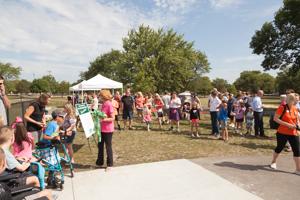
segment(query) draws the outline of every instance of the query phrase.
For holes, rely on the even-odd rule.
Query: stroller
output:
[[[185,102],[182,107],[182,114],[184,119],[189,120],[190,119],[190,115],[189,112],[191,108],[191,106],[190,102]]]
[[[55,139],[51,140],[51,144],[49,145],[45,144],[45,142],[40,142],[36,143],[36,147],[35,148],[36,152],[32,154],[38,159],[39,159],[44,156],[43,154],[43,150],[49,150],[53,149],[53,151],[55,155],[56,160],[56,164],[53,164],[47,161],[43,158],[41,160],[47,164],[48,168],[45,168],[45,170],[50,171],[57,172],[55,171],[60,171],[61,175],[61,179],[59,180],[56,179],[60,189],[62,190],[63,188],[64,181],[64,177],[63,173],[62,168],[59,161],[62,160],[69,163],[71,172],[71,178],[75,177],[74,176],[74,172],[72,164],[70,159],[67,153],[64,143],[66,136],[61,133],[60,134],[60,140]],[[67,159],[66,159],[59,157],[57,150],[57,144],[61,144],[67,157]]]

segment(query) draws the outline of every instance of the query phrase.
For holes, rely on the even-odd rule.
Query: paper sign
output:
[[[95,133],[94,128],[94,123],[91,115],[89,111],[89,109],[86,103],[82,104],[76,104],[76,108],[78,112],[81,122],[83,128],[86,136],[88,138]]]

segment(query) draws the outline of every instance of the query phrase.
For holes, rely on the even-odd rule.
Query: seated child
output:
[[[51,145],[51,141],[50,140],[56,139],[60,140],[59,133],[64,131],[59,131],[59,125],[57,124],[60,124],[64,122],[64,116],[67,114],[62,111],[58,109],[52,112],[52,115],[53,119],[48,125],[41,141],[46,143],[46,145]],[[42,158],[53,165],[57,165],[57,161],[55,155],[54,149],[46,149],[41,151],[44,156],[44,158]],[[48,183],[47,188],[57,188],[60,186],[54,181],[55,179],[55,173],[54,171],[50,171],[48,172],[47,185]],[[59,154],[57,150],[57,154],[60,159]],[[49,166],[49,168],[54,168],[50,166]]]
[[[182,116],[184,119],[188,119],[188,115],[189,111],[187,107],[187,105],[185,105],[182,107],[182,111],[180,112],[182,112]]]
[[[15,172],[23,172],[29,168],[30,164],[31,163],[27,160],[28,161],[22,160],[25,161],[21,164],[17,161],[15,157],[11,154],[9,150],[12,145],[14,142],[14,133],[13,129],[7,126],[2,126],[4,127],[0,127],[0,148],[2,148],[5,154],[6,160],[6,169],[0,175],[1,176],[3,176],[11,174]],[[21,186],[23,185],[27,185],[32,184],[37,187],[39,187],[40,186],[38,178],[35,176],[29,176],[31,177],[26,177],[20,178],[19,182]]]
[[[13,143],[14,151],[14,156],[19,162],[28,161],[32,158],[32,151],[33,147],[35,144],[34,139],[30,132],[27,132],[26,128],[21,117],[17,117],[15,123],[13,123],[12,128],[14,128],[15,142]]]
[[[46,197],[50,200],[55,199],[57,199],[57,195],[54,195],[52,196],[50,191],[46,189],[34,194],[28,194],[30,195],[26,196],[26,199],[36,199],[42,197]],[[11,188],[9,187],[4,183],[1,183],[0,181],[0,199],[7,200],[12,200],[11,192]],[[1,147],[0,149],[0,174],[1,174],[5,171],[6,167],[6,157],[3,149]]]

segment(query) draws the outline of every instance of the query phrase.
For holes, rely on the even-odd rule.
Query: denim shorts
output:
[[[147,126],[150,125],[150,122],[146,121],[148,122],[146,122]]]
[[[71,136],[67,136],[67,139],[65,140],[65,144],[73,144],[73,141],[75,137],[76,133],[76,131],[72,131],[72,135]]]
[[[127,117],[131,120],[133,117],[133,111],[123,111],[122,118],[124,120],[128,119],[127,118]]]

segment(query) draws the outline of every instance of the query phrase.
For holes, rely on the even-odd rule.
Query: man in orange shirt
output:
[[[120,123],[118,119],[118,110],[117,109],[119,108],[119,104],[116,100],[115,101],[112,97],[111,102],[114,109],[115,118],[115,122],[116,120],[118,125],[118,130],[120,130],[121,132]]]

